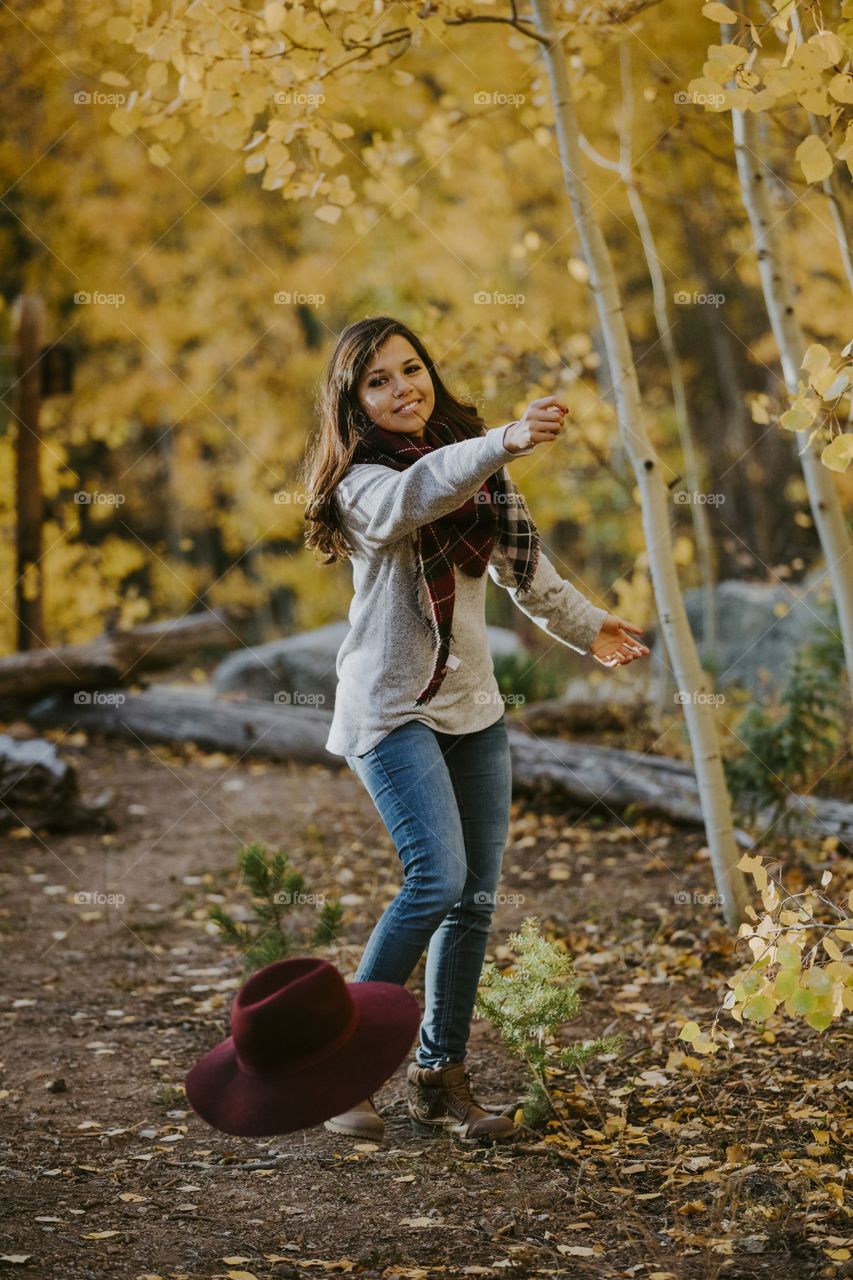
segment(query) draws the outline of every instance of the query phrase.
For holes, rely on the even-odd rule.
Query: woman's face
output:
[[[423,438],[425,425],[434,410],[435,396],[432,381],[428,371],[408,339],[399,334],[393,334],[367,363],[358,384],[357,393],[359,404],[371,420],[386,430],[408,434]]]

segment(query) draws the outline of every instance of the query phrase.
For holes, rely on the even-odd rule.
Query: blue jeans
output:
[[[397,849],[405,877],[403,887],[383,913],[370,936],[355,976],[355,981],[382,981],[404,985],[428,946],[425,973],[425,1009],[415,1058],[419,1066],[437,1068],[464,1059],[477,988],[485,953],[509,823],[511,795],[511,763],[504,715],[484,730],[458,734],[439,733],[421,721],[411,720],[391,731],[369,753],[345,760],[365,785]]]

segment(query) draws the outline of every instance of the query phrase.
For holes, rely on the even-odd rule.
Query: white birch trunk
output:
[[[550,82],[563,175],[591,282],[604,339],[624,444],[633,465],[641,495],[643,525],[661,629],[679,690],[686,699],[683,705],[691,743],[703,817],[717,887],[727,923],[734,928],[744,920],[749,898],[743,874],[735,867],[739,858],[719,743],[714,704],[707,699],[710,681],[700,664],[681,595],[673,552],[668,493],[645,427],[638,381],[611,256],[595,215],[579,141],[579,129],[559,35],[553,23],[550,0],[531,0],[532,12]]]
[[[582,148],[596,164],[619,174],[637,227],[651,282],[655,320],[671,384],[673,404],[683,457],[686,489],[694,494],[702,489],[702,470],[692,428],[685,385],[672,332],[673,325],[662,265],[653,231],[633,172],[632,141],[633,90],[628,46],[623,44],[620,51],[623,107],[620,117],[620,158],[618,163],[603,157],[582,135],[579,140]],[[707,510],[704,504],[693,501],[690,506],[703,592],[703,645],[708,653],[715,654],[717,646],[716,568],[713,542]]]
[[[806,379],[800,370],[807,346],[796,315],[793,294],[784,264],[780,219],[771,206],[768,180],[771,175],[764,161],[754,113],[732,110],[735,153],[743,200],[755,240],[761,282],[770,323],[779,352],[785,382],[789,392],[796,393],[799,381]],[[833,473],[821,463],[815,444],[809,445],[809,429],[796,434],[811,510],[831,581],[840,624],[849,684],[853,687],[853,545],[845,520]]]

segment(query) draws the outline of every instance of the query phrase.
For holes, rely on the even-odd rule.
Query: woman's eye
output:
[[[380,383],[385,380],[380,377],[371,380],[369,385],[372,387],[380,385]],[[417,364],[408,367],[406,370],[407,373],[415,372],[421,367]]]

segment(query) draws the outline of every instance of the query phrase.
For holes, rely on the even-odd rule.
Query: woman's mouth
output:
[[[416,400],[410,402],[396,410],[397,413],[404,414],[411,414],[420,402],[420,400]]]

